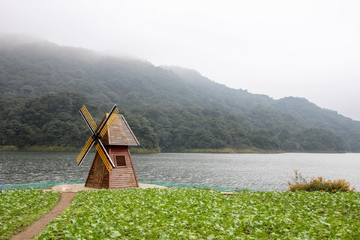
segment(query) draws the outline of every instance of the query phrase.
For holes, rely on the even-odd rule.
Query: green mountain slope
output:
[[[320,108],[306,99],[302,98],[289,97],[278,100],[274,100],[265,95],[261,95],[251,94],[246,91],[230,89],[223,85],[218,84],[202,76],[194,70],[185,69],[180,67],[167,66],[163,66],[163,68],[170,70],[189,82],[197,85],[203,88],[202,92],[207,95],[215,94],[217,93],[221,96],[225,96],[236,99],[228,102],[230,107],[226,108],[222,108],[234,114],[238,117],[240,123],[252,129],[268,129],[277,134],[282,130],[287,130],[293,133],[306,130],[310,128],[315,129],[322,129],[334,133],[342,138],[346,145],[348,151],[358,152],[360,149],[360,122],[343,116],[334,111]],[[237,94],[234,96],[234,91]]]
[[[287,98],[276,100],[264,95],[256,95],[243,90],[234,90],[210,80],[193,70],[166,66],[157,67],[146,61],[108,56],[84,49],[59,46],[45,41],[21,44],[5,44],[0,41],[0,116],[1,126],[16,127],[10,123],[16,115],[13,111],[27,112],[27,118],[16,119],[20,125],[35,132],[38,140],[29,141],[20,146],[48,144],[66,145],[67,140],[45,141],[46,135],[45,125],[56,119],[63,123],[73,122],[78,128],[80,139],[72,141],[71,145],[82,145],[82,140],[86,135],[86,129],[78,126],[76,109],[84,103],[92,104],[96,119],[101,117],[101,112],[108,111],[115,102],[126,117],[143,146],[147,148],[159,148],[166,151],[180,151],[197,148],[229,148],[238,149],[253,148],[270,150],[313,151],[360,151],[360,123],[340,115],[332,111],[322,109],[304,99],[294,98]],[[309,150],[299,134],[312,136],[314,129],[334,140],[338,134],[341,138],[337,147],[331,142],[320,144],[318,148]],[[55,108],[62,100],[75,103],[68,109],[66,107],[46,116],[49,122],[37,122],[38,110],[34,104],[40,101]],[[8,139],[8,135],[2,130],[3,139],[1,144],[17,144]],[[279,134],[286,130],[290,136],[285,139],[279,138]],[[59,133],[58,138],[65,139],[66,132]],[[59,118],[59,111],[68,117]]]
[[[180,77],[173,72],[155,66],[150,63],[132,59],[103,56],[87,50],[63,47],[47,42],[22,45],[8,50],[0,49],[1,92],[3,98],[21,98],[38,97],[48,92],[75,91],[84,92],[90,101],[99,105],[114,102],[118,102],[126,107],[155,105],[161,107],[187,107],[218,108],[234,112],[240,110],[246,110],[256,104],[271,101],[270,97],[264,96],[259,97],[242,90],[234,90],[206,79],[201,85],[199,81],[188,82],[188,79]]]

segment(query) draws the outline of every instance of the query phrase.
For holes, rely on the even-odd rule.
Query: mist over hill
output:
[[[80,48],[61,46],[46,41],[14,42],[0,40],[0,96],[1,145],[16,145],[22,148],[37,145],[81,146],[88,133],[75,110],[83,104],[87,104],[97,120],[116,103],[128,121],[143,148],[165,151],[185,151],[193,149],[220,149],[227,148],[239,150],[246,149],[325,152],[360,152],[360,122],[354,121],[330,110],[323,109],[305,99],[291,97],[275,100],[265,95],[252,94],[243,89],[236,90],[217,83],[201,75],[198,71],[172,66],[155,66],[149,62],[127,57],[115,57]],[[47,113],[46,117],[38,121],[40,113]]]

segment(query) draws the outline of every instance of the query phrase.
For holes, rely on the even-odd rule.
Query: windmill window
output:
[[[126,166],[125,156],[116,156],[116,160],[117,166]]]

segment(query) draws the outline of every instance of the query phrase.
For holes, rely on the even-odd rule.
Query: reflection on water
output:
[[[139,181],[156,182],[165,182],[191,184],[221,186],[235,187],[262,190],[283,190],[287,188],[287,182],[294,177],[293,169],[298,169],[305,176],[313,177],[322,176],[327,179],[346,179],[360,191],[360,177],[358,173],[360,166],[360,154],[303,154],[297,153],[275,154],[202,154],[180,153],[161,153],[155,154],[132,155],[135,169]],[[86,180],[94,155],[94,153],[88,155],[82,166],[78,167],[75,159],[79,153],[7,152],[0,152],[0,183],[15,184],[26,183]]]

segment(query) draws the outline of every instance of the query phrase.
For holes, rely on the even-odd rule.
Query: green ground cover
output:
[[[18,190],[10,191],[4,190],[0,192],[0,240],[9,239],[13,235],[25,228],[38,219],[43,215],[49,211],[56,205],[59,199],[60,192],[53,192],[49,191],[45,192],[42,190]]]
[[[360,239],[360,194],[353,192],[341,192],[333,194],[322,192],[259,192],[243,191],[230,196],[215,192],[197,189],[134,189],[120,191],[112,190],[79,192],[69,208],[59,217],[50,223],[45,231],[39,234],[38,239],[277,239]]]

